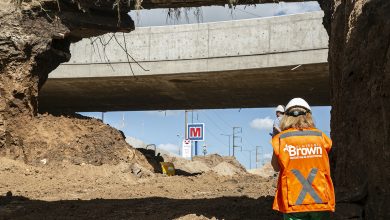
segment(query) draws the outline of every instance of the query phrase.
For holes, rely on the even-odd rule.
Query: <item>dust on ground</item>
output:
[[[276,181],[274,177],[266,178],[248,173],[233,157],[224,157],[217,155],[211,155],[204,157],[195,157],[191,160],[165,155],[157,155],[152,151],[135,149],[126,143],[124,137],[121,133],[98,120],[79,116],[75,117],[44,115],[37,118],[21,121],[18,130],[22,144],[22,149],[1,149],[0,168],[0,219],[169,219],[280,219],[280,215],[271,210]],[[178,175],[170,177],[162,175],[156,167],[160,161],[172,161],[178,170]]]

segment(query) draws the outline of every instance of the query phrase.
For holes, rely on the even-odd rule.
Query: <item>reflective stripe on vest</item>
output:
[[[309,193],[313,199],[314,199],[317,204],[322,203],[323,203],[322,199],[319,196],[314,190],[312,186],[312,183],[318,171],[318,169],[316,168],[312,168],[306,180],[303,175],[299,171],[295,169],[291,170],[292,172],[296,177],[302,185],[303,187],[299,195],[295,204],[296,205],[300,205],[302,204],[307,193]]]
[[[281,139],[294,136],[322,136],[322,133],[317,131],[314,131],[306,130],[304,131],[297,131],[289,132],[281,134],[279,138]]]

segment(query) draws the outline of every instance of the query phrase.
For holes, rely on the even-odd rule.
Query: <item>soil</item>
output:
[[[390,1],[386,0],[370,1],[361,0],[351,1],[345,1],[333,0],[331,8],[332,12],[330,28],[327,30],[330,34],[329,57],[332,105],[331,120],[331,135],[334,144],[331,156],[332,161],[331,166],[336,193],[337,211],[345,219],[390,219],[390,213],[388,209],[390,205],[390,181],[389,172],[385,172],[390,166],[390,78]]]
[[[330,1],[320,0],[319,2],[325,13],[324,23],[330,36],[329,57],[332,113],[331,134],[334,144],[332,159],[332,172],[335,185],[338,210],[341,219],[390,219],[387,207],[390,207],[389,175],[386,171],[390,165],[389,151],[390,139],[390,93],[390,1],[386,0],[369,1],[365,0],[334,0]],[[122,13],[122,22],[118,23],[118,17],[112,9],[112,1],[106,1],[102,8],[93,0],[62,0],[59,8],[56,0],[33,0],[25,1],[1,0],[0,5],[0,150],[3,155],[38,167],[45,163],[49,166],[79,166],[85,163],[87,167],[102,164],[100,168],[106,166],[120,166],[124,163],[133,165],[132,170],[140,177],[151,175],[146,167],[145,158],[129,157],[113,153],[107,156],[103,156],[106,144],[116,140],[116,133],[112,139],[103,139],[96,141],[87,131],[88,124],[82,125],[72,122],[64,131],[72,130],[76,124],[81,132],[86,132],[87,136],[81,138],[85,142],[101,144],[97,150],[83,145],[75,149],[70,148],[78,145],[74,138],[69,150],[66,146],[69,142],[61,140],[61,130],[49,131],[50,126],[43,129],[49,132],[49,137],[34,131],[46,126],[44,120],[37,119],[37,98],[39,89],[45,81],[50,71],[69,58],[69,44],[81,38],[111,32],[132,30],[133,24],[130,18]],[[269,207],[269,197],[220,197],[209,199],[202,198],[187,200],[180,197],[167,199],[144,197],[140,199],[109,200],[115,197],[100,200],[82,201],[63,201],[51,202],[32,197],[27,200],[19,189],[21,197],[7,196],[1,198],[1,215],[16,218],[33,218],[46,213],[54,219],[67,214],[89,218],[101,216],[123,218],[134,216],[147,219],[150,213],[157,213],[163,217],[206,218],[215,216],[219,218],[229,215],[233,218],[247,214],[248,218],[267,216],[262,219],[272,219],[270,211],[258,207]],[[197,177],[175,177],[178,182],[211,175],[207,172]],[[14,192],[18,185],[29,184],[17,181],[5,188]],[[1,182],[6,182],[23,174],[14,173],[12,177],[2,178]],[[53,150],[53,156],[41,150],[44,146]],[[98,156],[83,156],[89,152],[96,152]],[[115,144],[120,153],[126,148]],[[41,184],[28,179],[22,179],[37,185]],[[146,214],[142,206],[151,207]],[[59,140],[50,140],[51,135],[60,138]],[[222,178],[231,178],[223,175],[213,175]],[[34,136],[25,136],[25,131]],[[58,142],[59,147],[50,144]],[[0,175],[6,175],[8,171],[4,171]],[[47,117],[49,123],[55,122]],[[29,120],[38,124],[30,124]],[[61,155],[61,151],[69,153]],[[213,183],[218,186],[221,182]],[[138,213],[145,213],[143,217]]]
[[[208,172],[213,172],[219,175],[225,175],[229,176],[243,174],[247,173],[246,169],[233,157],[221,156],[217,154],[213,154],[205,156],[196,156],[191,159],[193,160],[188,160],[183,158],[171,156],[164,153],[162,156],[165,162],[170,162],[174,163],[176,169],[180,172],[191,174],[198,174]]]
[[[69,60],[70,56],[69,48],[70,44],[84,37],[94,36],[113,31],[121,31],[128,32],[134,29],[134,23],[126,13],[121,18],[121,22],[118,22],[118,16],[114,16],[108,12],[104,14],[89,10],[84,0],[77,1],[37,0],[1,0],[0,5],[0,24],[1,28],[0,37],[0,147],[7,148],[15,148],[21,145],[19,138],[12,127],[22,117],[37,115],[38,103],[38,91],[45,82],[49,73],[61,63]],[[91,5],[97,1],[90,0]],[[112,4],[110,10],[113,11]]]
[[[280,219],[280,215],[271,209],[273,200],[275,178],[266,179],[259,176],[244,173],[239,175],[219,175],[213,172],[209,172],[194,176],[175,176],[169,177],[157,173],[147,177],[138,177],[131,172],[128,163],[122,162],[115,165],[104,164],[98,167],[90,164],[80,165],[65,163],[55,166],[37,166],[27,165],[22,162],[4,158],[0,158],[0,191],[3,195],[0,199],[0,219],[8,218],[19,219],[57,218],[62,219],[74,218],[81,219],[160,219],[206,219],[214,217],[218,219]]]
[[[21,143],[11,148],[0,148],[0,155],[8,158],[21,160],[28,164],[37,165],[55,165],[67,162],[74,164],[90,164],[94,165],[111,164],[115,165],[121,162],[130,163],[135,163],[152,171],[152,167],[143,154],[136,150],[126,143],[123,133],[105,124],[100,120],[75,114],[55,116],[47,114],[43,114],[36,117],[20,117],[14,124],[9,126],[15,137],[18,137],[17,143]]]
[[[274,170],[271,164],[269,163],[268,163],[263,166],[262,167],[250,170],[247,172],[254,174],[259,175],[265,178],[276,176],[277,174]]]
[[[271,210],[276,182],[276,178],[265,178],[247,173],[243,166],[232,157],[224,157],[217,155],[209,155],[205,157],[194,157],[192,161],[172,156],[163,155],[156,156],[154,151],[134,148],[126,143],[124,135],[119,131],[105,124],[100,120],[75,114],[67,115],[58,115],[42,114],[35,117],[24,116],[8,127],[17,139],[13,148],[0,148],[0,195],[0,219],[76,219],[207,219],[211,218],[222,219],[242,219],[243,215],[247,219],[279,219],[281,215]],[[173,161],[176,166],[178,175],[170,177],[163,175],[158,167],[161,161]]]

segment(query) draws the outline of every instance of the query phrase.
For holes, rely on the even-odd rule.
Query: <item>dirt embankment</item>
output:
[[[186,159],[178,157],[174,157],[167,155],[162,155],[165,162],[170,162],[174,163],[175,167],[178,171],[179,175],[182,172],[191,175],[195,174],[199,174],[208,172],[212,172],[218,175],[227,176],[242,175],[247,174],[246,169],[233,157],[227,157],[221,156],[217,154],[212,154],[205,156],[196,156],[191,160]]]
[[[149,176],[139,177],[133,173],[128,163],[108,164],[97,166],[89,164],[78,164],[62,163],[55,166],[46,165],[34,166],[18,161],[4,158],[0,158],[0,193],[4,196],[0,196],[0,219],[25,219],[52,218],[75,219],[124,219],[207,219],[211,218],[222,219],[263,219],[272,220],[280,219],[280,215],[271,209],[275,187],[275,180],[245,173],[230,175],[223,175],[213,172],[207,172],[199,175],[189,176],[174,176],[170,177],[156,173]]]
[[[248,174],[242,166],[234,158],[211,155],[204,157],[195,157],[193,161],[170,157],[178,167],[192,169],[192,173],[182,171],[182,175],[170,177],[154,172],[159,160],[168,158],[151,156],[150,151],[138,151],[127,144],[122,133],[96,119],[75,115],[56,116],[46,114],[35,117],[27,116],[21,118],[11,126],[19,144],[11,148],[0,148],[0,219],[36,219],[40,218],[89,219],[205,219],[213,218],[222,219],[241,219],[244,215],[245,219],[279,219],[280,215],[271,209],[276,180]],[[206,166],[208,170],[201,170]]]
[[[264,177],[264,178],[275,177],[277,174],[274,170],[271,164],[269,163],[268,163],[263,166],[259,168],[254,169],[247,171],[250,173]]]
[[[130,17],[124,11],[121,17],[121,22],[117,21],[119,17],[114,15],[112,7],[106,8],[107,14],[92,11],[88,6],[99,7],[91,3],[97,1],[75,0],[77,1],[58,0],[1,0],[0,5],[0,24],[1,28],[0,35],[0,148],[12,148],[20,146],[19,138],[12,126],[19,121],[21,117],[36,116],[38,107],[37,98],[39,89],[45,82],[49,73],[61,63],[70,59],[69,47],[71,42],[75,42],[83,37],[88,37],[114,31],[124,31],[128,32],[134,29],[134,24]]]
[[[103,123],[99,120],[75,114],[69,115],[56,116],[46,114],[35,117],[26,116],[21,118],[9,127],[15,136],[18,144],[10,148],[0,148],[0,155],[13,159],[17,159],[33,165],[55,165],[64,163],[77,164],[85,164],[100,165],[104,164],[115,165],[121,162],[128,163],[137,163],[141,166],[147,169],[152,170],[151,166],[143,155],[138,151],[126,143],[123,133]]]
[[[359,0],[355,1],[345,1],[333,0],[331,6],[332,14],[331,18],[329,54],[331,92],[332,96],[331,133],[334,145],[331,156],[332,162],[332,173],[336,191],[337,213],[343,216],[342,219],[358,218],[365,219],[390,219],[390,213],[388,209],[390,205],[390,182],[388,169],[390,165],[390,122],[390,1],[386,0],[370,1]]]

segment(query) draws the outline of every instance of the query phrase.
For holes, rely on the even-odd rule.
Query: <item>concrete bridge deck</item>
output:
[[[129,34],[106,35],[100,38],[86,39],[71,46],[72,57],[70,61],[62,65],[50,74],[47,82],[40,92],[40,110],[95,111],[177,109],[221,108],[244,107],[265,107],[285,103],[292,97],[298,96],[305,97],[313,105],[329,105],[328,67],[327,62],[328,48],[328,36],[322,25],[323,12],[312,12],[303,14],[266,18],[172,26],[138,28]],[[144,70],[126,55],[125,49],[144,68],[149,71]]]

